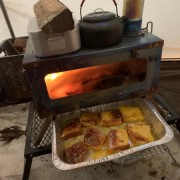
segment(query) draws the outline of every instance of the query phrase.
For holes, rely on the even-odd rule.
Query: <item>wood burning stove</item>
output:
[[[29,81],[34,101],[36,106],[34,109],[36,113],[30,113],[29,122],[32,123],[32,127],[28,125],[28,129],[33,127],[37,128],[37,132],[33,130],[28,133],[27,144],[32,140],[33,148],[41,146],[43,150],[42,154],[50,152],[50,147],[48,147],[49,152],[44,145],[51,142],[49,133],[50,125],[44,136],[41,130],[44,125],[38,125],[43,123],[44,119],[40,119],[39,114],[44,114],[44,112],[54,112],[61,113],[84,107],[89,107],[95,104],[102,104],[136,96],[141,96],[141,97],[153,94],[157,88],[161,61],[161,57],[163,42],[163,40],[149,33],[145,33],[145,36],[131,37],[124,37],[123,43],[110,48],[93,50],[83,48],[78,52],[70,54],[45,58],[37,58],[33,53],[30,43],[28,43],[23,63],[24,69]],[[76,70],[82,71],[88,68],[101,68],[102,66],[108,68],[112,66],[116,68],[116,64],[120,67],[130,67],[134,70],[133,66],[135,66],[136,72],[140,70],[140,75],[133,79],[134,75],[130,76],[131,71],[126,70],[118,69],[117,73],[112,73],[110,77],[103,74],[99,85],[93,87],[97,87],[84,92],[80,91],[72,91],[75,93],[67,93],[64,97],[60,92],[61,98],[59,95],[51,98],[48,88],[48,80],[53,80],[63,75],[70,74]],[[30,167],[29,162],[31,162],[35,151],[30,152],[27,145],[25,153],[26,163],[24,171],[26,176],[29,176]],[[36,146],[37,140],[37,134],[43,138],[39,141],[39,146]],[[166,107],[164,101],[160,101],[158,96],[158,104],[162,104],[164,105],[159,107]],[[171,113],[165,119],[172,117],[172,119],[177,119],[177,117],[172,116],[172,110]],[[129,161],[130,156],[125,156],[123,160]],[[93,75],[96,71],[96,70],[88,72]],[[89,82],[87,79],[82,84]],[[168,111],[171,109],[168,105]],[[110,85],[108,81],[112,81]],[[146,151],[150,152],[150,148]],[[39,148],[36,149],[39,153]],[[158,150],[159,146],[157,146]],[[134,154],[132,154],[133,158]]]
[[[29,82],[33,98],[37,108],[40,114],[44,114],[44,112],[64,113],[73,110],[92,106],[98,104],[102,104],[132,97],[142,97],[154,93],[157,88],[158,83],[161,59],[162,49],[164,42],[163,40],[147,32],[142,35],[144,36],[128,37],[124,37],[123,42],[113,47],[101,49],[89,49],[83,48],[79,51],[74,53],[58,56],[43,58],[39,58],[34,55],[30,43],[28,42],[23,62],[23,66]]]

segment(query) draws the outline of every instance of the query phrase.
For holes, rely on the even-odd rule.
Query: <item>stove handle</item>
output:
[[[82,8],[84,4],[85,0],[82,0],[82,1],[80,5],[80,15],[81,21],[83,21],[82,14]],[[116,16],[119,17],[118,13],[118,9],[116,0],[112,0],[116,8]]]

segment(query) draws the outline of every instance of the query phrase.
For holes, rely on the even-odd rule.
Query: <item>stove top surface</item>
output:
[[[86,59],[87,58],[91,58],[100,57],[98,56],[104,57],[110,54],[122,53],[128,51],[132,50],[134,47],[139,48],[151,48],[161,46],[163,46],[164,41],[156,36],[150,33],[146,32],[143,36],[129,37],[125,37],[123,38],[123,42],[111,47],[100,49],[91,49],[83,47],[78,51],[76,52],[58,56],[48,57],[42,58],[36,57],[34,53],[33,52],[30,42],[31,41],[28,41],[24,57],[23,62],[23,64],[36,63],[38,63],[50,61],[59,61],[75,59],[82,58]]]

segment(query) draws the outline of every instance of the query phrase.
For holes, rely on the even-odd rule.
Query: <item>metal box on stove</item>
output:
[[[63,33],[51,35],[51,36],[46,34],[40,29],[38,25],[37,21],[38,20],[34,17],[30,19],[27,30],[29,35],[33,50],[36,56],[40,57],[44,57],[56,55],[64,54],[76,51],[80,49],[81,45],[80,37],[79,28],[77,21],[75,19],[75,26],[73,30],[67,31]]]

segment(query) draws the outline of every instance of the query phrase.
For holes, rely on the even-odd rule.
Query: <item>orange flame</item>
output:
[[[45,78],[45,82],[49,81],[53,81],[54,80],[58,77],[63,75],[65,73],[63,72],[57,72],[59,73],[54,73],[46,75]]]
[[[73,70],[68,71],[49,74],[44,77],[48,93],[50,98],[53,99],[65,97],[70,95],[74,95],[92,91],[97,89],[100,88],[108,88],[114,86],[125,84],[128,84],[134,82],[140,81],[142,75],[144,78],[144,73],[146,72],[146,68],[147,62],[142,59],[137,61],[132,60],[120,62],[104,65],[97,66],[85,68]]]

